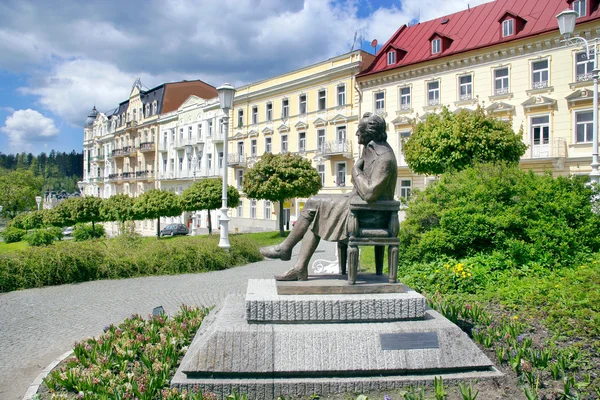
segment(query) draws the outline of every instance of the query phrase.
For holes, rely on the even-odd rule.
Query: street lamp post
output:
[[[227,250],[231,247],[228,238],[228,224],[229,222],[227,202],[227,176],[228,172],[227,167],[227,161],[228,157],[227,153],[228,141],[228,127],[229,111],[232,107],[233,103],[233,99],[235,91],[234,87],[227,83],[225,83],[217,89],[221,109],[224,115],[223,120],[223,128],[224,132],[223,143],[223,170],[222,203],[221,214],[219,219],[221,228],[220,236],[219,247]]]
[[[598,38],[588,41],[583,37],[570,36],[573,34],[578,13],[572,9],[567,9],[556,16],[558,23],[560,32],[564,37],[567,45],[572,45],[579,42],[585,45],[587,59],[591,61],[593,56],[593,69],[592,73],[593,83],[593,134],[591,171],[590,175],[590,183],[598,185],[600,177],[598,154],[598,80],[599,76],[598,61],[596,50],[598,42]]]
[[[40,209],[40,208],[42,201],[42,197],[40,196],[36,196],[35,198],[37,205],[38,212]]]

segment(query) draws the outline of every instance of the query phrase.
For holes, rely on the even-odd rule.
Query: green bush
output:
[[[103,225],[99,224],[95,224],[94,229],[92,229],[92,224],[77,224],[71,236],[73,237],[75,241],[81,241],[88,240],[94,238],[99,238],[105,236],[105,230]]]
[[[51,244],[59,238],[55,229],[50,229],[42,228],[32,230],[24,236],[24,240],[31,246],[46,246]],[[60,231],[60,228],[57,229]]]
[[[18,242],[22,240],[26,233],[26,231],[25,230],[14,227],[11,226],[4,229],[4,230],[1,234],[4,241],[4,242],[9,243],[13,243]]]
[[[56,243],[50,247],[33,247],[13,253],[0,254],[0,293],[20,289],[104,279],[124,278],[141,276],[192,273],[225,269],[234,266],[262,260],[258,244],[244,235],[231,235],[230,240],[232,247],[228,253],[218,247],[219,237],[180,237],[168,240],[125,236],[114,239],[102,238],[96,241],[67,241]]]
[[[593,193],[585,184],[585,180],[578,177],[567,178],[563,177],[553,178],[550,174],[538,175],[505,165],[480,165],[460,172],[443,175],[439,181],[422,192],[416,193],[407,210],[407,219],[403,222],[400,234],[402,259],[407,263],[415,262],[426,263],[447,259],[457,260],[478,255],[494,256],[496,268],[508,268],[535,265],[549,268],[574,265],[600,249],[600,216],[592,212],[590,200]]]

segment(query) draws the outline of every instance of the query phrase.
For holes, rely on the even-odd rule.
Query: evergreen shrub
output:
[[[31,246],[47,246],[53,243],[53,242],[62,238],[61,228],[41,228],[39,229],[35,229],[30,231],[24,236],[24,240]]]
[[[72,234],[71,235],[75,241],[82,241],[91,239],[96,238],[105,237],[105,229],[103,225],[99,224],[95,224],[94,229],[92,229],[92,224],[77,224]]]
[[[10,226],[10,227],[5,228],[3,232],[1,232],[2,237],[5,243],[13,243],[18,242],[22,240],[26,233],[26,230]]]

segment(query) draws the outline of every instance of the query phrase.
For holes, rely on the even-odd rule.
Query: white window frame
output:
[[[326,130],[323,128],[319,129],[317,129],[317,150],[323,151],[325,149],[326,143]]]
[[[307,95],[303,93],[304,94],[300,94],[298,99],[299,103],[299,114],[305,114],[308,112],[307,105]]]
[[[510,69],[507,65],[502,67],[494,68],[492,73],[493,85],[492,84],[493,90],[493,95],[504,95],[510,93]],[[506,70],[506,76],[497,76],[498,72],[502,71]],[[497,87],[500,82],[500,88]]]
[[[251,119],[252,125],[254,125],[258,123],[258,106],[254,105],[256,106],[252,106],[251,111]]]
[[[241,108],[239,109],[238,110],[238,127],[243,127],[244,123],[243,125],[244,110]]]
[[[587,53],[585,51],[581,52],[575,52],[575,59],[574,74],[576,82],[587,81],[592,79],[592,74],[594,61],[592,57],[592,59],[588,59]],[[578,66],[583,66],[584,71],[581,73],[578,72]],[[590,49],[592,53],[594,49]]]
[[[387,52],[387,63],[388,65],[392,65],[396,63],[396,52],[395,50],[391,50]]]
[[[250,143],[251,151],[251,156],[257,156],[257,140],[255,139],[251,139]]]
[[[458,76],[458,88],[459,100],[471,100],[473,97],[473,74],[466,74]],[[468,82],[467,80],[468,77]]]
[[[157,114],[158,110],[158,104],[156,100],[153,103],[153,115]]]
[[[265,153],[272,153],[272,139],[269,135],[269,137],[265,137]]]
[[[572,9],[577,12],[579,19],[579,17],[583,17],[587,15],[587,0],[574,0],[572,4]]]
[[[579,144],[584,144],[592,143],[593,137],[593,109],[581,109],[577,110],[574,110],[573,121],[574,125],[573,129],[574,135],[573,142]],[[578,141],[578,128],[579,124],[580,125],[584,126],[584,134],[585,136],[583,141]],[[585,114],[590,113],[590,120],[580,123],[577,120],[579,114]],[[589,140],[585,139],[589,136]]]
[[[398,92],[399,94],[399,109],[402,110],[409,110],[411,107],[411,93],[412,91],[410,86],[403,86],[405,87],[400,87]],[[407,89],[408,93],[403,93],[403,91],[406,91]]]
[[[211,172],[210,171],[212,168],[212,153],[208,153],[206,159],[206,163],[207,171]]]
[[[236,175],[237,189],[241,191],[243,186],[243,181],[244,171],[243,169],[239,169],[236,171]]]
[[[282,105],[282,111],[281,115],[283,119],[289,118],[290,114],[289,113],[289,100],[288,98],[284,98],[281,103]]]
[[[150,115],[150,105],[148,102],[145,106],[145,118],[148,118]]]
[[[502,37],[506,37],[514,35],[515,29],[515,22],[514,18],[506,18],[502,23]]]
[[[265,111],[266,121],[272,121],[273,117],[273,106],[271,102],[267,102],[265,106]]]
[[[281,134],[281,154],[284,154],[289,152],[289,147],[288,136],[287,134],[283,134],[282,136]]]
[[[243,218],[243,202],[240,198],[237,209],[237,217],[241,218],[242,216]]]
[[[431,41],[431,53],[433,54],[437,54],[441,52],[441,38],[436,38]]]
[[[550,144],[550,114],[541,114],[539,115],[533,115],[529,116],[530,127],[531,143],[533,146],[537,145]],[[540,131],[540,143],[535,143],[535,138],[534,134],[536,128],[542,128]],[[533,123],[534,118],[542,118],[547,117],[549,122],[543,123]],[[546,125],[548,129],[548,139],[547,143],[543,143],[544,140],[543,129]]]
[[[298,151],[301,152],[305,152],[306,150],[306,132],[304,131],[298,133]]]
[[[336,162],[335,165],[335,183],[337,187],[345,187],[346,185],[347,164],[344,160],[343,162]],[[344,174],[343,177],[339,175],[341,171],[339,167],[343,165],[343,170]]]
[[[325,165],[323,164],[318,164],[317,166],[317,170],[320,176],[321,180],[322,186],[325,187],[325,176],[326,178],[325,171]]]
[[[426,82],[427,96],[426,95],[427,101],[427,105],[430,106],[440,105],[441,85],[440,80],[432,80],[434,81],[430,81]],[[433,88],[430,86],[434,84],[437,84],[437,88]]]
[[[384,112],[385,110],[385,91],[379,91],[374,93],[374,108],[375,112]]]
[[[251,199],[250,202],[250,218],[252,219],[256,219],[257,217],[256,211],[257,207],[257,200],[253,199]]]
[[[202,128],[202,122],[201,122],[197,124],[197,131],[198,139],[202,139],[203,135]]]
[[[337,95],[337,104],[338,106],[342,106],[346,105],[346,85],[344,84],[339,84],[336,89]]]
[[[265,200],[264,203],[264,219],[271,219],[271,203],[269,200]]]
[[[545,88],[550,86],[550,58],[543,58],[541,59],[531,60],[530,68],[531,72],[531,89],[538,89]],[[541,63],[546,61],[546,67],[539,69],[534,69],[536,64]],[[547,78],[546,80],[543,80],[544,72],[546,72]]]
[[[403,198],[407,201],[409,200],[411,195],[412,189],[412,179],[399,179],[399,198]]]
[[[319,89],[317,92],[317,108],[319,111],[326,110],[327,106],[327,90],[325,89]],[[322,99],[323,103],[321,105],[321,101]]]
[[[214,121],[210,120],[208,122],[208,128],[207,137],[212,137],[213,129],[213,122]]]

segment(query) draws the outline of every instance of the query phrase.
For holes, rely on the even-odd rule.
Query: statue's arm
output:
[[[392,161],[388,160],[378,160],[373,168],[370,178],[357,169],[353,170],[353,174],[354,184],[360,197],[367,202],[372,202],[377,200],[385,192],[390,180],[394,166]]]

